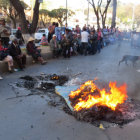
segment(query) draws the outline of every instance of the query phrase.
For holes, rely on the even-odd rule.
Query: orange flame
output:
[[[116,82],[110,82],[109,85],[110,91],[108,92],[107,93],[105,89],[99,89],[95,84],[93,81],[88,81],[81,85],[81,87],[75,91],[71,91],[70,95],[69,96],[70,101],[72,102],[72,106],[73,106],[75,111],[79,111],[83,109],[87,109],[93,107],[95,105],[106,106],[112,109],[113,110],[115,110],[118,104],[120,104],[124,103],[127,99],[127,89],[126,91],[127,85],[125,84],[119,87],[117,87]]]

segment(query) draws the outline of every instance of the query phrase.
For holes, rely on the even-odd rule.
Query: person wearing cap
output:
[[[53,57],[56,58],[54,57],[59,57],[61,52],[61,50],[59,46],[59,44],[56,38],[57,38],[55,34],[54,33],[53,37],[50,42],[50,46],[53,53]]]
[[[12,43],[9,48],[10,52],[10,54],[13,58],[14,60],[17,64],[19,68],[19,70],[23,70],[25,68],[26,62],[26,55],[22,53],[22,52],[18,43],[17,37],[16,39],[15,37],[12,41]]]
[[[12,56],[9,55],[9,50],[8,49],[3,47],[2,45],[1,38],[0,40],[0,61],[3,61],[8,63],[8,68],[9,72],[12,72],[13,68],[13,60]]]
[[[2,41],[2,43],[4,47],[8,47],[10,39],[9,39],[11,32],[11,28],[10,27],[6,25],[6,22],[4,18],[2,16],[0,19],[0,34]]]
[[[42,58],[41,54],[41,50],[38,49],[35,45],[34,40],[36,40],[32,37],[30,37],[27,44],[26,49],[27,49],[27,53],[32,56],[32,58],[36,61],[38,61],[42,64],[46,64],[47,62]]]
[[[16,28],[19,30],[16,31],[16,35],[15,35],[19,42],[19,45],[22,45],[24,41],[22,35],[21,28],[20,27]]]

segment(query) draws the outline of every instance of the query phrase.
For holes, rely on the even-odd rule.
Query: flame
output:
[[[128,98],[127,93],[127,85],[125,84],[119,87],[117,87],[117,83],[115,82],[110,82],[109,85],[110,90],[107,93],[105,89],[99,89],[95,84],[93,81],[88,81],[81,85],[81,87],[75,91],[71,91],[69,98],[72,103],[72,105],[75,111],[79,111],[83,109],[88,109],[94,106],[94,105],[101,106],[106,106],[112,109],[112,110],[116,110],[117,105],[120,104],[124,103],[127,99]]]

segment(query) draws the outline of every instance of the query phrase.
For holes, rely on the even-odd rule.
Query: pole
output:
[[[68,24],[68,18],[67,20],[68,16],[68,5],[67,0],[66,1],[66,28]]]
[[[88,27],[89,17],[89,0],[88,3],[88,9],[87,20],[87,25]]]
[[[135,5],[133,5],[133,9],[132,20],[132,31],[134,27],[135,14]]]

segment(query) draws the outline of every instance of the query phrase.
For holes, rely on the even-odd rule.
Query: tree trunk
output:
[[[19,14],[20,24],[21,22],[22,33],[27,34],[29,34],[28,24],[26,20],[26,16],[24,10],[24,8],[21,3],[20,0],[10,0],[11,3]],[[39,10],[40,2],[39,4],[38,0],[36,0],[34,10],[33,18],[30,31],[30,34],[35,33],[38,23],[39,15]]]
[[[98,14],[96,15],[97,19],[97,28],[100,28],[100,19]]]
[[[22,5],[19,0],[14,1],[16,0],[10,0],[11,3],[19,14],[20,23],[21,23],[22,32],[25,33],[29,33],[27,24],[26,19],[25,12],[24,14],[24,9]]]
[[[12,19],[13,25],[13,29],[16,29],[16,20],[14,19]]]
[[[38,0],[36,0],[35,4],[33,18],[32,22],[31,26],[32,24],[31,33],[35,33],[36,32],[37,24],[38,26],[39,14],[39,10],[40,2],[39,4]]]
[[[113,9],[112,18],[112,22],[111,26],[114,27],[116,26],[116,18],[117,6],[117,0],[113,0]]]
[[[41,19],[43,25],[46,29],[46,24],[43,19]]]
[[[99,11],[98,7],[97,10],[94,2],[94,0],[92,0],[92,3],[88,1],[92,6],[95,14],[96,15],[97,23],[97,28],[100,28],[100,22]]]
[[[101,15],[102,21],[102,28],[104,28],[105,24],[103,15]]]

